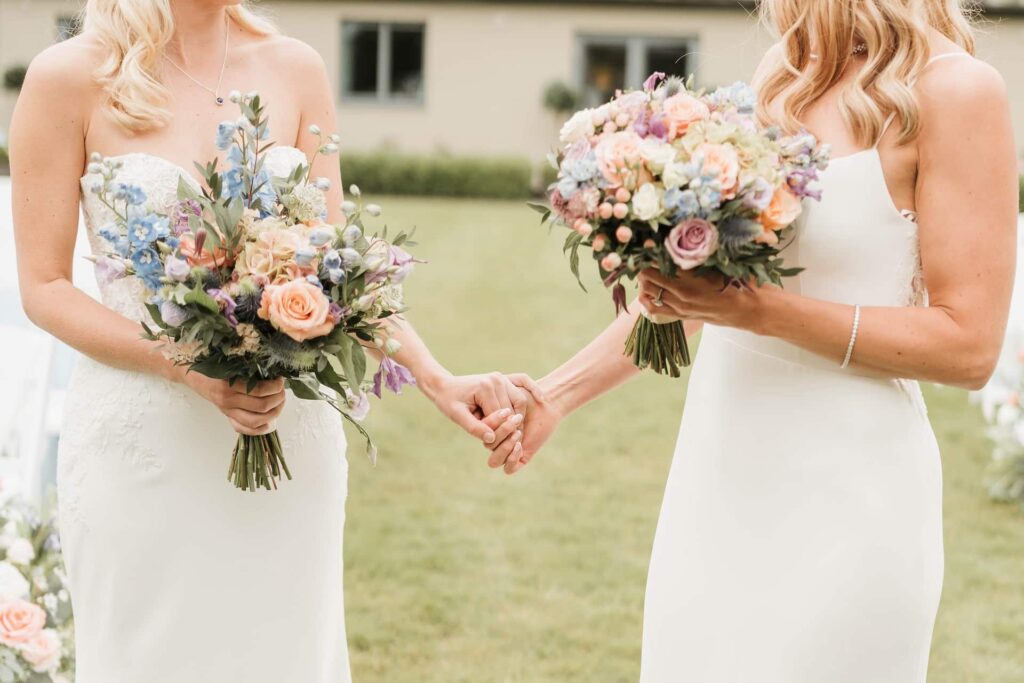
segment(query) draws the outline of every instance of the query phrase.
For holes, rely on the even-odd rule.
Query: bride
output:
[[[33,61],[12,122],[11,145],[15,227],[23,304],[32,321],[82,352],[68,396],[59,459],[59,498],[62,538],[76,621],[78,683],[282,682],[331,683],[350,680],[343,615],[342,544],[347,469],[341,420],[327,404],[287,398],[281,381],[263,382],[250,393],[173,365],[139,334],[143,310],[128,278],[102,285],[102,305],[72,286],[72,259],[80,203],[94,251],[108,249],[98,232],[111,217],[93,193],[84,192],[96,179],[84,174],[89,154],[97,150],[122,162],[121,176],[143,188],[157,211],[175,199],[179,176],[192,183],[192,160],[214,158],[217,123],[232,116],[222,100],[228,90],[262,92],[279,145],[268,156],[268,167],[286,176],[319,145],[309,126],[334,126],[335,110],[322,59],[308,46],[277,34],[271,25],[234,0],[88,0],[83,35],[46,50]],[[518,441],[529,378],[486,375],[454,378],[437,363],[410,327],[395,333],[403,347],[396,359],[411,369],[420,386],[442,412],[483,442]],[[224,479],[236,433],[265,434],[277,424],[295,479],[274,493],[242,494]],[[341,181],[337,161],[320,155],[312,174],[331,179],[330,221],[340,223]]]
[[[762,10],[783,39],[765,58],[757,76],[760,116],[791,131],[806,128],[833,147],[833,162],[821,176],[822,202],[809,202],[786,257],[807,269],[780,289],[723,289],[722,282],[686,274],[672,280],[652,271],[642,276],[640,302],[647,310],[684,320],[690,334],[704,326],[654,543],[647,586],[641,671],[642,683],[866,683],[923,683],[943,575],[940,458],[916,379],[977,390],[991,374],[1002,342],[1013,279],[1017,206],[1015,149],[1004,85],[994,69],[974,58],[971,28],[956,0],[763,0]],[[621,349],[640,309],[635,305],[586,348],[540,383],[549,401],[530,409],[522,456],[506,459],[511,443],[494,448],[489,463],[513,473],[529,461],[565,415],[638,373]]]

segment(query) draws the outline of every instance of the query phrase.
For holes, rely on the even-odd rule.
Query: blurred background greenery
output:
[[[371,683],[623,683],[637,680],[646,567],[685,394],[685,381],[645,376],[570,417],[550,444],[527,469],[512,478],[486,468],[484,451],[441,417],[415,391],[379,406],[370,420],[381,446],[380,463],[373,469],[356,447],[350,454],[350,486],[346,546],[348,624],[355,680]],[[560,235],[549,235],[523,203],[382,197],[388,224],[418,228],[419,254],[431,262],[418,270],[409,293],[412,322],[452,372],[525,371],[541,377],[609,324],[614,312],[607,294],[592,276],[585,295],[575,284],[560,251]],[[947,571],[929,678],[934,683],[1020,683],[1024,678],[1024,520],[1016,506],[990,503],[980,483],[991,452],[981,417],[963,391],[929,386],[926,395],[944,458]]]

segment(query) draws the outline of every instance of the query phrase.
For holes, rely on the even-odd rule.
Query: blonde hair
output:
[[[166,125],[170,115],[164,106],[169,94],[159,77],[162,58],[174,32],[174,20],[170,0],[88,0],[83,13],[83,27],[100,41],[108,54],[93,75],[107,96],[107,105],[116,122],[130,132],[139,132]],[[241,28],[257,35],[268,35],[276,32],[275,27],[266,19],[255,13],[244,3],[225,8],[229,18]]]
[[[933,28],[969,53],[974,53],[974,39],[968,11],[959,0],[761,0],[761,17],[781,35],[780,57],[761,79],[758,95],[759,114],[764,122],[773,119],[788,131],[800,129],[799,117],[838,80],[850,63],[855,45],[865,43],[867,59],[858,70],[851,84],[840,92],[839,108],[846,124],[858,143],[866,147],[876,144],[889,117],[894,115],[901,127],[897,143],[904,144],[916,137],[920,125],[918,104],[912,86],[929,59],[928,31]]]

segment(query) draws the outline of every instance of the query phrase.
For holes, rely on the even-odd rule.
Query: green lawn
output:
[[[608,683],[637,681],[646,567],[685,392],[685,382],[644,377],[574,416],[527,470],[511,479],[486,468],[484,451],[433,411],[429,403],[414,391],[377,409],[371,423],[382,452],[375,469],[352,447],[346,547],[348,627],[356,683]],[[611,320],[611,302],[596,283],[586,295],[573,282],[559,249],[561,236],[549,236],[529,209],[518,203],[384,198],[385,216],[396,227],[418,226],[419,254],[431,262],[418,271],[409,290],[411,318],[441,361],[456,372],[527,371],[538,377],[563,360]],[[961,391],[934,387],[928,393],[932,419],[942,443],[946,481],[946,588],[934,645],[930,682],[1018,683],[1024,680],[1024,513],[988,502],[980,483],[988,455],[980,417]]]

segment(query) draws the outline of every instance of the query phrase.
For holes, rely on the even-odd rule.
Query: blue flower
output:
[[[696,193],[692,190],[681,190],[680,188],[670,187],[665,192],[663,201],[665,206],[672,211],[672,219],[677,222],[687,218],[697,216],[701,211],[701,206]]]
[[[331,250],[326,253],[323,260],[324,267],[330,270],[335,270],[341,268],[342,264],[342,260],[340,255],[337,250]]]
[[[345,270],[338,268],[328,270],[328,277],[331,282],[336,285],[345,282],[347,276]]]
[[[317,252],[313,249],[309,248],[300,248],[295,253],[295,262],[302,267],[309,267],[315,257]]]
[[[169,221],[153,213],[144,215],[131,217],[128,222],[128,238],[133,246],[139,247],[148,245],[161,238],[169,235]]]
[[[114,244],[121,236],[116,225],[114,224],[108,224],[103,226],[98,230],[98,234],[104,239]]]
[[[575,195],[579,188],[579,184],[576,180],[569,176],[564,176],[557,181],[557,189],[560,195],[565,199],[570,199]]]
[[[321,227],[314,230],[309,236],[309,240],[310,244],[316,247],[322,246],[333,240],[335,237],[335,230]]]
[[[576,158],[567,160],[563,163],[562,170],[563,174],[579,183],[587,182],[598,176],[600,171],[594,151],[590,151],[588,155],[582,158]]]
[[[756,105],[756,95],[753,89],[747,84],[741,81],[737,81],[731,85],[719,88],[709,96],[711,102],[720,107],[731,105],[735,107],[741,114],[749,114],[753,113]]]
[[[130,242],[126,236],[119,236],[114,240],[113,245],[115,252],[123,258],[127,258],[130,252],[131,248]]]
[[[125,200],[130,206],[138,206],[143,204],[146,200],[147,196],[140,186],[119,183],[115,186],[113,195],[115,199],[120,199]]]
[[[238,129],[236,123],[232,121],[224,121],[219,124],[216,137],[216,145],[219,150],[226,150],[231,144]]]
[[[323,286],[319,279],[314,275],[308,275],[305,279],[311,284],[323,289]]]
[[[131,260],[135,269],[135,273],[144,283],[148,289],[155,291],[161,287],[160,277],[162,273],[162,264],[160,263],[159,256],[156,251],[150,248],[143,248],[135,251],[131,256]]]

